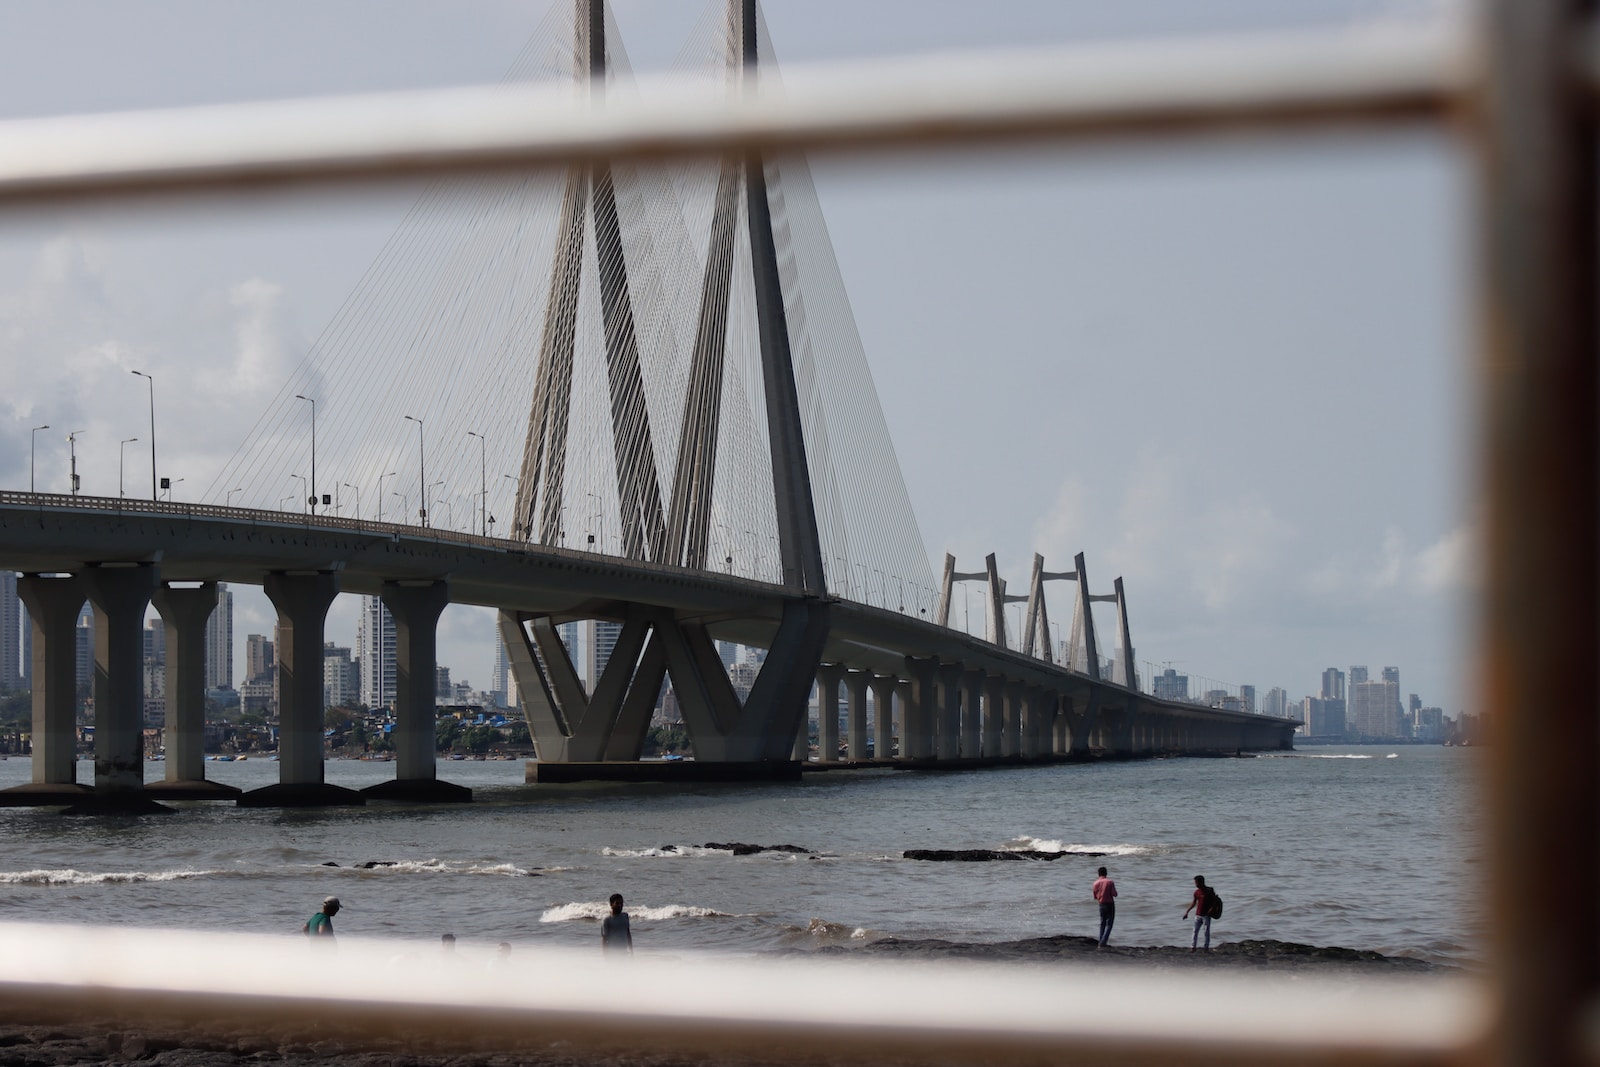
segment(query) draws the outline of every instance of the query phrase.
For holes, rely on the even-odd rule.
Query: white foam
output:
[[[1365,754],[1306,754],[1297,758],[1314,759],[1343,759],[1366,760],[1374,758],[1373,756]]]
[[[124,872],[85,872],[72,869],[41,869],[21,872],[0,872],[0,885],[72,886],[168,882],[209,876],[225,873],[220,871],[202,870],[147,872],[136,871]]]
[[[631,921],[651,922],[680,918],[727,918],[735,916],[704,907],[673,904],[657,907],[631,907],[626,909]],[[568,921],[598,921],[611,913],[607,902],[573,902],[545,909],[538,920],[542,923],[552,923]]]
[[[1100,854],[1120,856],[1130,856],[1152,854],[1157,851],[1153,846],[1126,843],[1112,844],[1097,844],[1069,843],[1054,839],[1042,839],[1024,835],[1001,847],[1007,851],[1032,851],[1050,853],[1083,854]]]
[[[356,867],[351,869],[366,873],[380,874],[391,873],[438,873],[510,876],[527,876],[536,872],[507,863],[489,864],[454,863],[433,858],[420,861],[402,861],[377,865],[372,867]]]

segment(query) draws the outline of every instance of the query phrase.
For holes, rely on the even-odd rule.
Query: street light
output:
[[[415,422],[418,426],[419,438],[419,483],[420,491],[419,516],[421,524],[425,529],[428,525],[427,490],[425,463],[425,445],[423,420],[409,415],[403,415],[406,420]]]
[[[231,501],[234,494],[239,493],[243,491],[243,487],[236,487],[235,489],[229,490],[225,497],[225,507],[231,507]]]
[[[428,489],[437,488],[445,485],[445,480],[439,480],[427,487]],[[447,510],[447,528],[453,526],[453,514]],[[449,500],[445,500],[445,506],[449,509],[450,504]],[[426,503],[428,493],[425,490],[424,497]]]
[[[36,449],[36,433],[40,430],[46,430],[50,428],[48,424],[32,428],[30,436],[30,493],[35,492],[34,469],[34,457]]]
[[[77,436],[86,431],[78,430],[68,434],[70,465],[70,491],[73,496],[79,495],[80,479],[76,470],[75,442]]]
[[[487,494],[486,471],[486,437],[474,431],[468,431],[466,436],[478,438],[480,442],[480,479],[481,483],[480,528],[480,533],[487,536],[487,519],[486,500]]]
[[[381,523],[383,520],[383,502],[384,496],[382,490],[382,482],[385,477],[394,476],[396,472],[389,472],[378,475],[378,490],[377,521]]]
[[[360,522],[361,506],[360,486],[349,483],[341,483],[344,487],[351,488],[356,492],[357,506],[357,511],[356,520]],[[380,487],[380,495],[381,493],[381,485]]]
[[[512,492],[513,508],[514,512],[516,508],[516,498],[518,486],[517,479],[512,475],[508,473],[503,473],[502,477],[512,483],[511,493]],[[513,538],[518,539],[523,539],[523,533],[519,522],[514,519],[513,528]]]
[[[155,428],[155,422],[153,398],[153,377],[143,372],[133,369],[130,373],[145,379],[149,387],[149,391],[151,462],[152,500],[158,499],[156,482],[157,476]]]
[[[316,484],[316,401],[312,398],[297,393],[294,398],[306,401],[311,405],[311,476],[309,485],[311,513],[315,514],[317,502]]]
[[[402,502],[402,517],[406,514],[408,507],[408,497],[404,494],[398,491],[391,491],[390,495],[400,498]]]
[[[289,476],[293,479],[298,479],[302,481],[302,492],[307,492],[307,480],[305,476],[297,474],[290,474]]]
[[[119,497],[125,495],[123,491],[123,473],[125,465],[125,444],[138,442],[138,438],[122,439],[119,449]]]
[[[171,480],[163,485],[166,491],[168,502],[172,502],[174,487],[186,479],[181,477]]]

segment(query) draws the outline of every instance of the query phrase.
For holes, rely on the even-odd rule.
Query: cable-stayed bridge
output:
[[[434,772],[434,627],[447,602],[495,607],[545,777],[606,774],[635,763],[664,684],[676,695],[702,773],[755,776],[792,773],[806,753],[809,696],[820,691],[819,756],[896,758],[916,764],[1286,747],[1295,723],[1159,700],[1139,690],[1122,581],[1095,592],[1081,554],[1070,571],[1049,571],[1037,556],[1025,592],[1008,592],[992,555],[981,572],[931,571],[803,157],[749,154],[692,163],[594,162],[503,178],[450,178],[431,185],[196,506],[12,494],[0,498],[0,564],[18,570],[35,631],[35,782],[14,800],[72,794],[72,622],[86,596],[96,608],[96,797],[143,792],[138,630],[153,599],[170,634],[168,781],[149,790],[201,795],[199,648],[216,581],[262,584],[280,614],[280,785],[248,800],[259,803],[336,803],[360,798],[324,783],[322,757],[322,619],[338,591],[381,595],[396,620],[398,778],[378,795],[460,799]],[[554,9],[512,69],[511,80],[551,79],[593,106],[632,90],[625,53],[601,0]],[[685,93],[780,92],[770,42],[754,0],[712,6],[701,38],[680,60]],[[586,686],[557,627],[576,618],[622,624],[603,674]],[[959,581],[982,581],[989,627],[984,640],[948,627],[953,590]],[[749,696],[740,700],[715,649],[718,639],[768,650]],[[1057,649],[1044,592],[1056,580],[1073,590],[1071,637]],[[1092,604],[1115,604],[1119,656],[1107,671]],[[1007,633],[1007,604],[1026,605],[1020,632]],[[841,688],[848,726],[839,738]]]

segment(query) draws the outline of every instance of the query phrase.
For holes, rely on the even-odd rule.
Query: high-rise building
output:
[[[1365,666],[1352,666],[1349,670],[1349,675],[1348,682],[1351,687],[1368,681],[1368,668]]]
[[[211,689],[233,688],[233,594],[224,583],[217,586],[217,605],[208,620],[205,629],[206,688]]]
[[[1350,724],[1356,733],[1366,739],[1387,740],[1409,735],[1409,731],[1402,731],[1399,716],[1400,708],[1397,683],[1392,681],[1364,681],[1350,686]]]
[[[1172,668],[1166,668],[1161,675],[1153,677],[1153,696],[1159,699],[1177,701],[1187,701],[1189,697],[1188,688],[1189,680],[1188,676],[1179,674]]]
[[[1324,700],[1338,700],[1342,702],[1346,699],[1345,680],[1345,674],[1336,668],[1330,668],[1323,671],[1320,697]]]
[[[246,648],[246,681],[254,683],[270,682],[275,666],[274,642],[264,635],[250,633],[247,637]]]
[[[392,707],[395,699],[396,675],[396,645],[394,621],[389,611],[378,596],[364,597],[358,622],[357,643],[361,674],[361,701],[369,708]]]
[[[1252,713],[1256,713],[1256,687],[1252,685],[1240,685],[1240,691],[1239,698],[1243,708],[1247,712]]]
[[[22,607],[17,591],[17,573],[10,571],[0,571],[0,692],[10,691],[21,687],[24,672],[22,662]]]
[[[1309,696],[1304,698],[1301,704],[1301,716],[1308,737],[1328,740],[1342,738],[1346,732],[1346,726],[1343,700],[1323,699]]]
[[[1262,714],[1270,716],[1286,717],[1288,711],[1287,692],[1279,686],[1269,689],[1262,702]]]
[[[94,612],[86,605],[80,612],[76,629],[75,665],[76,669],[75,683],[79,693],[88,692],[93,683],[94,671]]]
[[[604,620],[587,620],[585,638],[587,665],[586,679],[590,692],[593,691],[611,656],[622,628],[622,624]]]
[[[326,707],[355,707],[360,701],[360,680],[358,666],[353,660],[351,649],[347,647],[339,647],[328,641],[324,646],[323,671],[324,701]]]
[[[453,701],[453,693],[450,668],[443,665],[435,665],[435,697],[437,701],[449,702]]]

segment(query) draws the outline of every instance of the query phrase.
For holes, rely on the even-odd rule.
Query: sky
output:
[[[1443,131],[1397,130],[992,151],[975,158],[909,152],[867,160],[813,159],[813,175],[888,424],[934,568],[949,550],[967,570],[993,550],[1014,587],[1024,583],[1034,550],[1057,570],[1083,551],[1096,590],[1124,577],[1137,658],[1221,683],[1315,695],[1323,668],[1399,666],[1402,691],[1453,713],[1476,710],[1467,676],[1477,547],[1471,366],[1472,188],[1469,155]],[[27,487],[33,425],[39,489],[65,489],[69,430],[84,429],[77,455],[86,493],[148,491],[146,371],[156,378],[161,473],[180,478],[176,499],[197,497],[367,268],[415,195],[405,189],[0,212],[0,353],[8,378],[0,409],[0,486]],[[0,118],[495,82],[545,14],[544,0],[218,3],[26,0],[8,5],[0,41]],[[1452,6],[1420,0],[1167,0],[1111,5],[1091,0],[1010,0],[1005,6],[944,0],[768,0],[764,7],[779,59],[789,63],[931,51],[1160,38],[1315,27],[1367,30],[1449,16]],[[612,5],[635,70],[669,64],[704,10],[699,0],[628,0]],[[494,642],[488,610],[452,606],[440,626],[440,663],[486,688]],[[236,588],[236,658],[242,667],[244,634],[271,632],[271,607],[257,589]],[[356,602],[343,596],[328,616],[329,640],[354,642]]]

